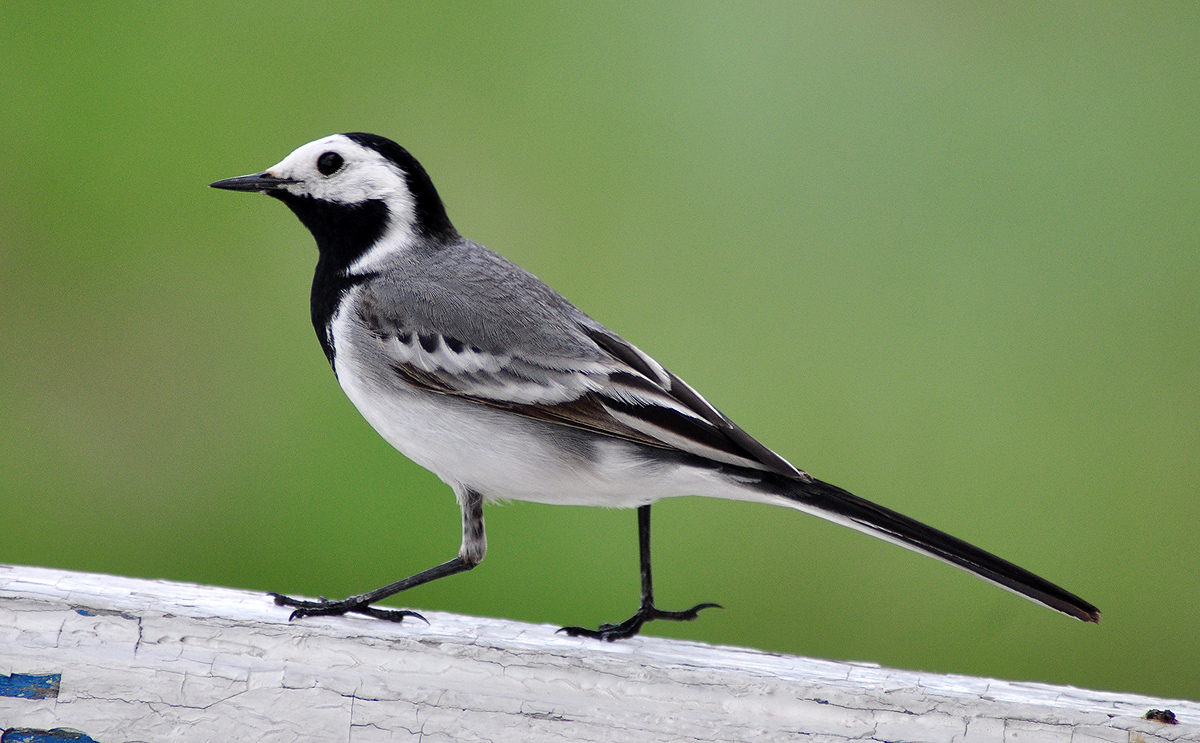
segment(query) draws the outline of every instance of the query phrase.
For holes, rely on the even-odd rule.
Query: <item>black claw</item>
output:
[[[419,619],[428,625],[428,620],[419,613],[411,610],[391,609],[381,609],[373,607],[369,605],[359,605],[348,610],[357,613],[361,613],[371,617],[399,623],[408,617],[413,617]]]
[[[273,598],[275,604],[281,606],[304,607],[315,607],[323,604],[324,600],[317,602],[307,601],[295,599],[278,593],[270,593],[269,596]]]
[[[678,621],[691,621],[696,619],[700,611],[710,608],[716,608],[723,609],[724,607],[718,604],[710,602],[705,602],[683,611],[663,611],[651,606],[651,615],[646,619],[666,619]]]
[[[641,607],[632,617],[618,624],[604,623],[595,630],[577,626],[563,627],[557,631],[572,637],[584,637],[611,642],[620,639],[628,639],[637,635],[646,622],[658,619],[677,621],[691,621],[696,619],[700,611],[710,608],[724,608],[719,604],[708,602],[699,604],[690,609],[681,611],[667,611],[658,609],[652,605]]]

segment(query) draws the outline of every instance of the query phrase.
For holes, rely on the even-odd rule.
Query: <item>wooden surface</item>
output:
[[[213,587],[0,565],[0,727],[8,740],[145,741],[759,741],[1115,742],[1200,741],[1200,704],[1037,684],[919,673],[654,638],[604,643],[555,635],[555,627],[427,612],[430,626],[415,621],[399,625],[358,617],[310,618],[289,624],[288,613],[262,594]],[[1180,724],[1172,725],[1142,719],[1149,708],[1172,710]],[[85,737],[35,737],[56,729],[79,730]]]

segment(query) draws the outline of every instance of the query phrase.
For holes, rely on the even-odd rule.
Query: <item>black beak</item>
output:
[[[236,191],[253,192],[268,192],[281,190],[286,185],[298,183],[295,179],[280,178],[265,172],[256,174],[248,175],[220,180],[209,185],[214,188]]]

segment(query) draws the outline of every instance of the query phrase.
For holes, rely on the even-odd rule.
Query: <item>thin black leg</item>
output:
[[[697,618],[699,611],[708,608],[723,608],[717,603],[702,603],[683,611],[667,611],[656,608],[654,604],[650,546],[651,527],[650,520],[650,505],[638,507],[639,550],[641,579],[641,599],[638,611],[631,617],[623,622],[616,624],[604,623],[595,630],[582,627],[565,627],[559,630],[573,637],[585,637],[610,641],[629,638],[637,635],[646,622],[658,619],[677,621],[690,621]]]
[[[472,569],[482,560],[486,551],[486,539],[482,511],[482,496],[474,491],[465,491],[459,498],[463,516],[463,538],[459,556],[441,564],[401,580],[371,591],[338,601],[321,598],[315,602],[291,598],[277,593],[270,593],[277,605],[295,607],[289,620],[310,616],[341,615],[352,612],[401,623],[405,617],[415,617],[426,621],[419,613],[408,610],[374,608],[372,604],[396,594],[432,581]]]

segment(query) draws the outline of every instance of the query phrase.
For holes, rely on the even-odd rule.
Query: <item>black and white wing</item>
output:
[[[577,310],[556,325],[560,336],[549,347],[569,346],[571,354],[536,352],[519,346],[498,347],[477,339],[459,338],[390,313],[377,311],[367,294],[359,301],[359,318],[376,340],[384,359],[400,380],[422,389],[463,399],[489,407],[655,447],[678,450],[724,463],[777,473],[806,481],[810,477],[754,439],[686,384],[647,355]]]

